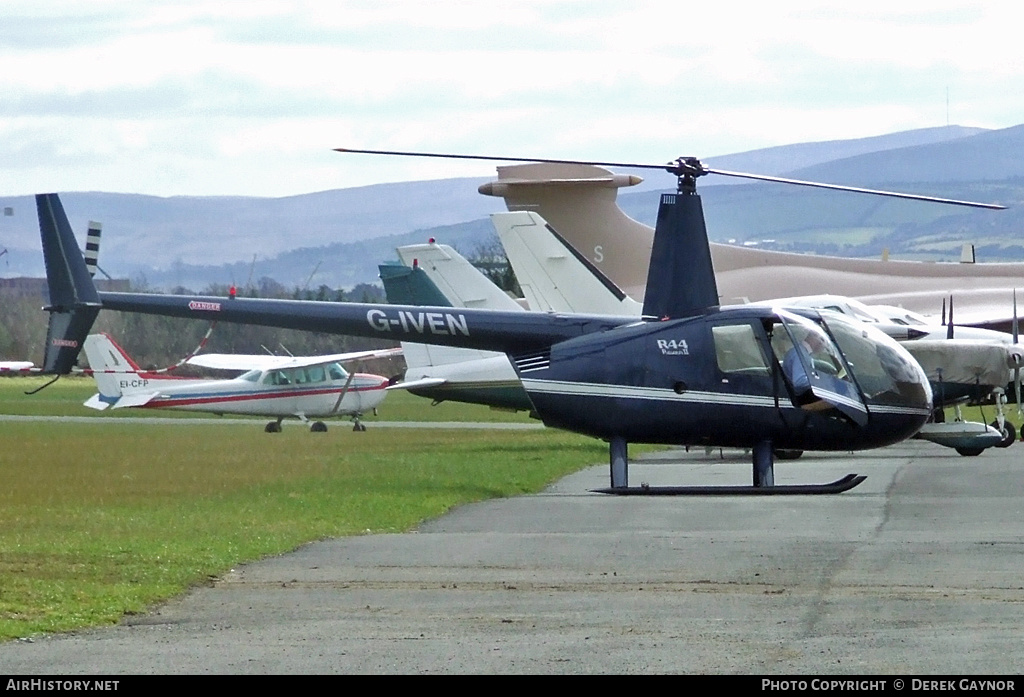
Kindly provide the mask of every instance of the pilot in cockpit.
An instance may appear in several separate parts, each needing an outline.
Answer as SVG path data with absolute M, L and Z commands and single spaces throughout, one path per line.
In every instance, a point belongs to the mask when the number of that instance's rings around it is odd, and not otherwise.
M 785 355 L 782 365 L 785 374 L 789 379 L 797 395 L 802 395 L 811 389 L 810 380 L 804 367 L 805 364 L 815 366 L 815 358 L 824 356 L 830 357 L 824 337 L 816 332 L 807 332 L 802 340 L 790 349 Z

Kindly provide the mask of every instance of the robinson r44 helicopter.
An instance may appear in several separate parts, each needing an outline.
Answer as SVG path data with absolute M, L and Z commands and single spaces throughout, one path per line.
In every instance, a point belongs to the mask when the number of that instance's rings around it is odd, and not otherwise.
M 693 158 L 680 158 L 667 164 L 583 163 L 666 169 L 678 178 L 677 191 L 661 197 L 642 317 L 559 313 L 508 312 L 477 309 L 103 292 L 94 288 L 56 194 L 38 195 L 37 201 L 50 293 L 50 321 L 43 370 L 60 375 L 70 371 L 97 312 L 103 309 L 252 324 L 497 351 L 507 353 L 538 416 L 545 424 L 593 436 L 609 442 L 610 486 L 600 492 L 619 494 L 780 494 L 839 493 L 859 484 L 866 477 L 852 474 L 828 484 L 774 485 L 774 450 L 850 451 L 886 446 L 913 436 L 930 416 L 932 396 L 927 377 L 906 350 L 881 332 L 817 310 L 795 311 L 753 306 L 720 307 L 696 178 L 712 173 L 980 207 L 1000 206 L 712 170 Z M 630 487 L 628 483 L 629 442 L 747 448 L 752 451 L 752 486 L 700 487 Z M 546 161 L 457 155 L 444 156 L 493 160 Z

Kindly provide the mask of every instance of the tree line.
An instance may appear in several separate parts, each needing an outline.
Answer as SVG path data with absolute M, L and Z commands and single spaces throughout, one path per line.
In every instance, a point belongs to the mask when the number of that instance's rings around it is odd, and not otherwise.
M 175 364 L 194 351 L 210 331 L 202 352 L 209 353 L 319 355 L 397 346 L 397 342 L 240 324 L 216 323 L 211 332 L 209 321 L 177 318 L 103 310 L 99 314 L 92 332 L 105 332 L 111 336 L 145 369 L 161 369 Z M 45 300 L 37 295 L 21 295 L 6 291 L 0 298 L 0 360 L 32 360 L 37 366 L 42 364 L 49 314 L 42 310 Z M 287 288 L 267 277 L 249 288 L 237 289 L 237 296 L 341 302 L 386 302 L 381 286 L 361 284 L 348 291 L 321 286 L 315 289 Z M 229 286 L 213 284 L 201 291 L 202 295 L 229 297 Z M 137 280 L 127 283 L 126 292 L 158 292 L 147 287 L 144 281 Z M 405 368 L 389 360 L 376 371 L 389 376 Z M 194 294 L 187 288 L 175 288 L 173 293 Z M 79 362 L 83 368 L 87 365 L 83 354 Z M 375 370 L 371 364 L 361 370 Z

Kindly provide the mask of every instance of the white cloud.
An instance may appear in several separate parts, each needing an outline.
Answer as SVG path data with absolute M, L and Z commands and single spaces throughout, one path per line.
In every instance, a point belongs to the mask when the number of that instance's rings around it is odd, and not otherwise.
M 14 1 L 0 8 L 0 24 L 13 33 L 0 37 L 0 130 L 12 153 L 33 153 L 0 171 L 0 192 L 25 193 L 42 188 L 127 190 L 154 193 L 288 193 L 389 179 L 489 173 L 490 164 L 422 161 L 351 166 L 329 148 L 343 146 L 658 161 L 681 154 L 714 155 L 807 140 L 858 137 L 946 123 L 946 90 L 952 122 L 1003 128 L 1018 123 L 1024 76 L 1017 35 L 1024 12 L 1016 3 L 943 0 L 906 6 L 875 0 L 852 3 L 808 0 L 760 5 L 728 0 L 698 6 L 652 0 L 525 0 L 499 5 L 467 1 L 387 0 L 376 2 L 136 2 L 42 3 Z

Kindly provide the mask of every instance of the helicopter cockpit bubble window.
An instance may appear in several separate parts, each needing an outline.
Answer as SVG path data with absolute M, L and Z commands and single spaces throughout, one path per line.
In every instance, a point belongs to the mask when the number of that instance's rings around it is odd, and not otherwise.
M 805 410 L 814 411 L 834 408 L 858 425 L 865 425 L 867 421 L 867 410 L 850 370 L 839 349 L 824 329 L 813 321 L 782 310 L 776 310 L 777 318 L 771 329 L 773 351 L 781 362 L 784 376 L 794 393 L 796 403 Z
M 772 328 L 771 337 L 771 344 L 776 357 L 782 365 L 786 375 L 798 393 L 809 389 L 808 377 L 815 378 L 824 374 L 845 382 L 855 387 L 846 369 L 838 348 L 824 330 L 814 322 L 806 318 L 782 311 L 778 311 L 778 320 Z
M 843 316 L 822 313 L 823 319 L 845 355 L 869 404 L 908 406 L 927 409 L 931 407 L 932 397 L 929 383 L 923 370 L 913 357 L 894 340 L 874 327 L 854 322 Z
M 713 325 L 712 333 L 719 371 L 728 375 L 749 375 L 766 377 L 770 375 L 768 364 L 757 339 L 753 326 L 749 324 Z

